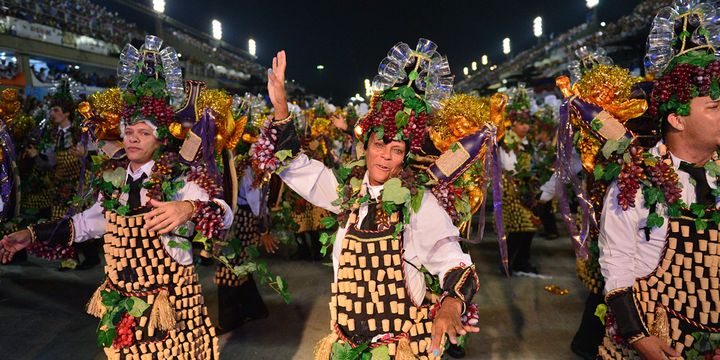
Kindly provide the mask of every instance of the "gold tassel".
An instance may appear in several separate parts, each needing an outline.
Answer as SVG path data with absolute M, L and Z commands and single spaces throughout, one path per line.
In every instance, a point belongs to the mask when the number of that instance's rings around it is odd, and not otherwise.
M 101 291 L 106 289 L 106 285 L 106 281 L 101 284 L 95 291 L 86 305 L 86 312 L 92 316 L 100 318 L 105 314 L 106 310 L 105 306 L 102 304 L 102 300 Z
M 330 360 L 332 353 L 332 345 L 338 340 L 338 336 L 334 331 L 322 339 L 315 345 L 314 350 L 314 360 Z
M 651 325 L 649 330 L 650 334 L 657 337 L 662 341 L 669 345 L 671 345 L 672 340 L 670 336 L 670 328 L 668 319 L 667 314 L 665 310 L 662 306 L 656 306 L 655 311 L 655 320 Z
M 167 331 L 174 330 L 176 326 L 176 323 L 174 307 L 170 304 L 167 290 L 161 290 L 157 295 L 154 301 L 150 315 L 148 330 L 151 334 L 156 329 L 163 331 Z
M 410 341 L 406 338 L 402 338 L 397 342 L 397 346 L 394 360 L 413 360 L 417 359 L 416 355 L 413 352 L 410 346 Z

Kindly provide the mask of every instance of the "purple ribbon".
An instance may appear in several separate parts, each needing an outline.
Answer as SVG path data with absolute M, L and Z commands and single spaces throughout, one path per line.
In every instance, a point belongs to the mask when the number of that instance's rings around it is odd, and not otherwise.
M 557 155 L 557 170 L 558 180 L 556 184 L 556 188 L 559 199 L 559 210 L 569 232 L 577 257 L 581 259 L 587 259 L 588 255 L 586 242 L 588 238 L 591 226 L 597 226 L 593 206 L 581 184 L 580 180 L 572 169 L 573 131 L 570 121 L 570 113 L 569 108 L 571 99 L 565 99 L 560 108 L 560 122 L 558 130 Z M 570 183 L 578 198 L 581 209 L 581 225 L 579 235 L 577 226 L 572 217 L 567 196 L 563 184 Z
M 482 133 L 482 137 L 481 148 L 486 148 L 486 153 L 483 165 L 484 174 L 492 175 L 491 165 L 492 167 L 492 153 L 494 150 L 494 145 L 496 142 L 496 128 L 490 125 L 486 125 L 480 130 Z M 467 243 L 476 244 L 480 243 L 484 237 L 486 214 L 487 187 L 485 183 L 479 185 L 483 187 L 483 192 L 482 201 L 480 205 L 478 217 L 478 227 L 477 234 L 474 239 L 470 240 L 471 236 L 469 234 L 468 239 L 464 239 Z M 472 229 L 472 221 L 471 219 L 469 225 L 471 233 Z
M 0 212 L 0 220 L 7 218 L 10 214 L 10 210 L 17 210 L 16 207 L 9 203 L 13 189 L 18 184 L 15 184 L 16 177 L 14 171 L 15 169 L 13 165 L 15 157 L 14 145 L 6 127 L 0 123 L 0 146 L 0 152 L 4 152 L 3 161 L 0 165 L 0 196 L 5 204 L 2 212 Z M 7 179 L 4 181 L 1 179 Z
M 487 125 L 478 131 L 483 138 L 481 143 L 480 148 L 484 147 L 487 149 L 483 166 L 486 174 L 490 174 L 493 193 L 493 206 L 495 218 L 495 224 L 498 237 L 498 245 L 502 263 L 505 273 L 509 275 L 509 266 L 507 244 L 502 211 L 502 165 L 499 159 L 499 148 L 497 140 L 497 128 L 491 125 Z M 466 242 L 474 244 L 480 243 L 483 238 L 485 225 L 487 192 L 487 187 L 484 187 L 483 194 L 483 199 L 480 208 L 478 232 L 474 240 L 466 239 L 462 239 Z M 472 229 L 471 223 L 467 225 Z
M 216 140 L 216 136 L 217 130 L 215 120 L 215 113 L 209 109 L 204 112 L 203 117 L 205 121 L 205 125 L 203 128 L 200 136 L 202 140 L 202 144 L 203 160 L 207 165 L 210 175 L 217 177 L 218 175 L 218 171 L 214 156 L 214 148 Z

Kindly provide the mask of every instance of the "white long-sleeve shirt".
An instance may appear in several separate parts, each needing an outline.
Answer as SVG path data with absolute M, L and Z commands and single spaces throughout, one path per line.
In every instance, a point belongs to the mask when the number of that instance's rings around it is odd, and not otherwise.
M 635 199 L 635 207 L 624 210 L 617 204 L 617 197 L 619 189 L 615 181 L 609 188 L 604 201 L 600 224 L 599 242 L 601 271 L 605 279 L 605 291 L 608 292 L 614 289 L 630 287 L 634 284 L 636 278 L 647 276 L 657 267 L 664 247 L 667 233 L 668 219 L 667 210 L 658 203 L 657 212 L 662 215 L 665 221 L 661 227 L 653 228 L 647 242 L 643 228 L 646 226 L 649 210 L 644 207 L 642 191 L 638 190 Z M 683 171 L 677 171 L 682 160 L 670 153 L 674 169 L 678 175 L 679 181 L 682 186 L 682 200 L 689 205 L 696 201 L 694 186 L 690 181 L 690 175 Z M 708 184 L 714 189 L 716 185 L 716 179 L 707 175 Z M 650 152 L 658 156 L 658 144 Z
M 550 179 L 540 187 L 541 192 L 540 201 L 546 202 L 551 200 L 555 198 L 557 194 L 557 171 L 552 174 Z M 570 171 L 572 171 L 576 174 L 583 170 L 582 163 L 580 157 L 573 148 L 571 160 L 571 167 Z
M 88 209 L 72 217 L 75 237 L 73 242 L 82 242 L 102 236 L 105 232 L 106 221 L 103 215 L 103 210 L 100 200 Z M 174 201 L 191 200 L 197 200 L 206 201 L 210 200 L 208 193 L 196 183 L 185 181 L 184 186 L 175 194 Z M 188 265 L 192 263 L 192 249 L 184 250 L 178 247 L 171 247 L 167 245 L 171 239 L 171 235 L 161 235 L 160 237 L 166 250 L 171 257 L 182 265 Z M 129 166 L 126 170 L 128 175 L 134 180 L 138 179 L 144 174 L 150 179 L 152 169 L 154 165 L 154 161 L 150 161 L 133 172 Z M 233 214 L 231 209 L 227 203 L 221 199 L 215 199 L 213 200 L 225 208 L 223 222 L 224 228 L 227 229 L 231 226 L 233 219 Z M 147 190 L 143 187 L 140 192 L 141 204 L 144 205 L 148 202 L 147 194 Z M 128 193 L 122 193 L 119 199 L 120 203 L 126 203 L 128 198 Z
M 499 150 L 499 154 L 500 162 L 504 171 L 515 172 L 515 168 L 518 160 L 516 152 L 511 150 L 507 150 L 502 147 Z M 529 145 L 528 137 L 524 137 L 520 142 L 520 151 L 525 151 L 525 147 Z M 512 130 L 508 130 L 508 134 L 512 132 Z
M 418 269 L 423 265 L 431 274 L 438 275 L 442 285 L 445 273 L 450 269 L 457 266 L 468 266 L 472 264 L 470 256 L 462 251 L 459 242 L 459 231 L 452 223 L 451 219 L 430 191 L 425 191 L 419 213 L 411 212 L 409 222 L 405 227 L 402 235 L 404 243 L 404 271 L 409 292 L 415 304 L 421 304 L 426 292 L 424 276 Z M 330 203 L 338 198 L 337 189 L 339 185 L 333 172 L 318 161 L 310 159 L 302 153 L 280 174 L 281 179 L 293 190 L 312 204 L 337 214 L 341 210 Z M 347 231 L 347 227 L 341 227 L 337 232 L 333 250 L 333 261 L 335 280 L 337 282 L 338 260 L 342 249 L 340 245 Z M 372 199 L 379 196 L 383 186 L 370 186 L 366 172 L 363 183 Z M 367 204 L 363 204 L 359 207 L 357 220 L 360 224 L 367 213 Z
M 254 173 L 251 167 L 247 166 L 244 170 L 239 186 L 237 205 L 248 205 L 255 216 L 259 216 L 260 212 L 261 198 L 262 192 L 260 188 L 253 187 L 252 184 L 254 180 Z

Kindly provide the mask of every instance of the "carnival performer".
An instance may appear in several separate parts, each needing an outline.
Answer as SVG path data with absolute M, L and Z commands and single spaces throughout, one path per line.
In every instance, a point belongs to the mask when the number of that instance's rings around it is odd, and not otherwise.
M 572 351 L 586 359 L 596 359 L 597 350 L 604 336 L 605 328 L 600 318 L 595 315 L 598 307 L 604 308 L 603 292 L 604 282 L 598 261 L 598 227 L 594 225 L 599 222 L 605 193 L 618 165 L 615 160 L 606 158 L 601 152 L 604 139 L 595 132 L 591 124 L 585 123 L 579 115 L 582 108 L 576 100 L 581 99 L 608 112 L 625 127 L 633 130 L 633 134 L 640 135 L 636 130 L 638 121 L 645 121 L 643 117 L 648 107 L 646 98 L 650 95 L 642 89 L 647 83 L 641 77 L 633 76 L 628 69 L 616 66 L 603 48 L 592 49 L 583 45 L 575 51 L 576 58 L 567 66 L 571 77 L 561 76 L 555 81 L 566 99 L 561 108 L 561 125 L 558 142 L 560 146 L 557 171 L 548 184 L 542 185 L 543 197 L 550 195 L 558 198 L 558 204 L 571 236 L 575 241 L 582 242 L 582 249 L 578 250 L 576 264 L 578 277 L 589 292 L 580 325 L 571 344 Z M 588 227 L 583 239 L 578 235 L 576 217 L 571 213 L 565 185 L 554 183 L 559 178 L 567 178 L 579 200 L 581 217 Z
M 175 51 L 171 48 L 162 49 L 162 39 L 149 35 L 140 51 L 128 44 L 121 53 L 120 87 L 93 95 L 94 112 L 87 103 L 80 104 L 79 111 L 90 119 L 86 124 L 98 141 L 98 147 L 109 158 L 96 182 L 99 189 L 98 201 L 90 208 L 71 217 L 34 225 L 4 237 L 0 242 L 0 259 L 5 263 L 18 251 L 34 243 L 56 244 L 66 246 L 104 235 L 106 279 L 88 302 L 87 312 L 99 318 L 98 341 L 109 359 L 159 358 L 218 359 L 218 341 L 204 303 L 197 274 L 192 265 L 192 254 L 189 242 L 197 229 L 209 241 L 217 238 L 232 222 L 232 211 L 226 202 L 220 199 L 221 190 L 216 183 L 211 155 L 215 136 L 207 132 L 212 115 L 208 110 L 186 133 L 185 140 L 179 152 L 172 151 L 174 139 L 165 135 L 183 126 L 177 121 L 185 110 L 190 112 L 190 119 L 196 119 L 195 98 L 199 91 L 197 82 L 186 82 L 186 99 Z M 169 104 L 172 97 L 180 104 L 181 111 L 177 114 Z
M 232 226 L 228 233 L 228 240 L 235 241 L 242 249 L 242 256 L 232 259 L 228 262 L 233 266 L 239 266 L 245 263 L 250 257 L 250 247 L 264 246 L 265 251 L 272 254 L 277 250 L 278 244 L 269 231 L 267 203 L 262 201 L 263 193 L 261 188 L 255 182 L 255 176 L 247 161 L 240 161 L 238 165 L 239 182 L 238 187 L 237 208 Z M 239 276 L 224 264 L 217 264 L 214 281 L 218 288 L 218 325 L 223 332 L 232 330 L 247 320 L 264 318 L 268 316 L 268 310 L 259 292 L 255 280 L 251 274 Z M 264 205 L 265 209 L 260 208 Z
M 536 275 L 539 271 L 530 263 L 532 241 L 539 224 L 540 220 L 533 212 L 537 199 L 539 186 L 533 159 L 534 146 L 530 141 L 531 110 L 533 95 L 531 91 L 525 88 L 524 83 L 515 88 L 511 89 L 508 107 L 508 121 L 510 125 L 501 142 L 501 161 L 504 172 L 503 178 L 502 209 L 502 215 L 506 225 L 507 235 L 508 256 L 511 272 L 517 275 Z
M 533 116 L 534 120 L 534 128 L 530 133 L 531 141 L 536 144 L 536 150 L 534 156 L 537 170 L 538 184 L 544 184 L 540 187 L 541 195 L 537 202 L 535 209 L 535 213 L 541 221 L 543 230 L 539 235 L 548 240 L 559 238 L 557 224 L 553 207 L 552 197 L 542 196 L 547 188 L 554 185 L 554 181 L 551 181 L 552 176 L 555 172 L 556 150 L 557 119 L 559 104 L 559 100 L 553 95 L 549 95 L 544 97 L 541 104 Z
M 26 181 L 22 183 L 25 195 L 22 199 L 21 211 L 18 218 L 12 220 L 11 228 L 15 229 L 23 223 L 59 218 L 66 215 L 69 209 L 69 204 L 76 193 L 85 153 L 84 149 L 79 143 L 79 128 L 72 123 L 75 110 L 75 96 L 78 90 L 75 82 L 66 76 L 54 84 L 47 99 L 49 108 L 46 115 L 49 122 L 45 122 L 35 129 L 31 135 L 22 139 L 23 167 L 23 174 Z M 59 271 L 75 269 L 79 264 L 78 249 L 84 254 L 83 268 L 92 268 L 100 262 L 97 250 L 91 241 L 78 246 L 60 248 L 43 246 L 39 243 L 29 249 L 34 255 L 51 260 L 60 260 Z
M 459 231 L 431 191 L 425 191 L 418 178 L 424 177 L 406 166 L 413 155 L 422 153 L 430 110 L 449 95 L 452 83 L 446 58 L 436 53 L 436 44 L 422 38 L 414 51 L 406 43 L 398 43 L 381 65 L 381 74 L 376 79 L 376 88 L 385 91 L 376 93 L 368 114 L 355 129 L 365 145 L 365 159 L 346 165 L 339 170 L 340 180 L 325 166 L 301 153 L 298 139 L 286 107 L 284 83 L 286 63 L 285 51 L 278 52 L 268 73 L 268 90 L 276 112 L 271 127 L 265 130 L 265 139 L 261 138 L 253 149 L 255 166 L 276 171 L 287 185 L 314 204 L 337 214 L 337 234 L 321 239 L 326 247 L 334 240 L 333 259 L 335 280 L 332 284 L 331 313 L 331 333 L 316 345 L 315 358 L 322 359 L 364 352 L 386 354 L 395 359 L 439 358 L 443 352 L 446 333 L 451 343 L 457 343 L 457 336 L 479 331 L 476 318 L 463 324 L 463 317 L 478 286 L 478 281 L 471 258 L 461 250 L 458 240 Z M 428 301 L 425 281 L 421 271 L 423 267 L 430 273 L 439 277 L 444 294 L 434 301 Z M 413 86 L 415 79 L 432 89 L 420 97 Z M 397 84 L 407 73 L 410 80 L 407 85 Z M 423 70 L 430 72 L 426 77 L 417 76 Z M 429 67 L 430 60 L 437 66 Z
M 19 176 L 15 161 L 15 147 L 9 128 L 11 124 L 19 114 L 19 101 L 17 101 L 17 91 L 13 89 L 7 89 L 2 92 L 2 98 L 0 106 L 0 223 L 7 221 L 18 215 L 19 211 Z
M 605 197 L 600 226 L 600 263 L 605 280 L 606 302 L 611 310 L 605 318 L 607 334 L 599 350 L 600 357 L 608 359 L 625 358 L 659 359 L 672 358 L 696 359 L 716 357 L 720 352 L 716 338 L 720 329 L 717 249 L 718 241 L 717 179 L 720 174 L 720 162 L 717 155 L 720 144 L 720 90 L 720 64 L 713 39 L 719 35 L 715 21 L 715 8 L 707 3 L 676 1 L 672 6 L 661 9 L 653 24 L 648 44 L 647 71 L 657 75 L 651 96 L 650 111 L 657 119 L 663 139 L 647 152 L 632 142 L 622 154 L 622 169 Z M 613 125 L 603 124 L 598 131 L 613 130 Z M 705 34 L 701 36 L 687 36 L 694 33 Z M 601 113 L 598 119 L 608 119 Z

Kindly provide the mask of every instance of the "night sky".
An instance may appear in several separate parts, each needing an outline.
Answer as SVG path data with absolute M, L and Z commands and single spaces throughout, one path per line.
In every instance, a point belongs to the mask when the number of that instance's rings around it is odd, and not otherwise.
M 448 56 L 454 75 L 462 77 L 462 69 L 476 59 L 479 65 L 481 54 L 487 54 L 492 62 L 501 62 L 504 58 L 500 42 L 505 37 L 511 37 L 513 53 L 532 46 L 536 41 L 532 33 L 532 20 L 537 16 L 543 16 L 544 34 L 558 34 L 585 21 L 588 13 L 584 0 L 400 1 L 304 1 L 250 0 L 237 1 L 219 0 L 166 0 L 166 14 L 184 23 L 209 33 L 211 19 L 216 18 L 223 23 L 223 39 L 243 49 L 247 49 L 247 40 L 252 37 L 257 43 L 257 54 L 261 64 L 268 65 L 277 50 L 286 49 L 288 58 L 287 78 L 296 80 L 313 93 L 333 98 L 334 102 L 341 104 L 356 93 L 364 94 L 363 78 L 371 79 L 376 73 L 378 64 L 396 42 L 403 41 L 414 47 L 418 37 L 426 37 L 439 45 L 438 51 Z M 640 0 L 601 0 L 598 9 L 599 21 L 613 21 L 632 10 Z M 114 1 L 97 1 L 119 11 L 122 15 L 129 16 Z M 322 72 L 315 69 L 318 63 L 326 66 Z M 142 24 L 143 20 L 139 18 L 132 20 Z

